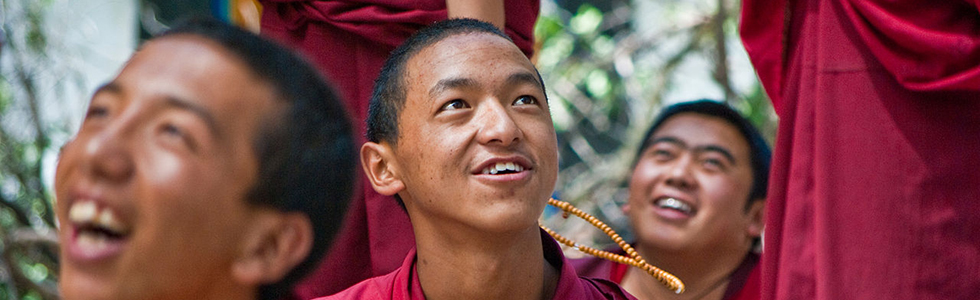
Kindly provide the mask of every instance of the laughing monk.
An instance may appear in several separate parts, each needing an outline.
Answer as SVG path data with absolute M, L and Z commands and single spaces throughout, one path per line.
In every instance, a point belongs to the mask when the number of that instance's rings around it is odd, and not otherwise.
M 339 100 L 314 69 L 284 49 L 245 31 L 213 21 L 199 21 L 173 30 L 146 43 L 128 62 L 116 78 L 96 91 L 76 138 L 64 147 L 56 173 L 57 214 L 60 225 L 61 260 L 60 289 L 66 299 L 277 299 L 318 261 L 339 226 L 353 184 L 354 147 L 351 129 Z
M 368 141 L 361 149 L 362 166 L 374 189 L 385 195 L 395 195 L 408 212 L 416 239 L 416 249 L 409 253 L 400 268 L 388 274 L 366 280 L 340 293 L 321 299 L 633 299 L 621 289 L 609 281 L 580 278 L 563 255 L 557 243 L 539 228 L 537 222 L 556 183 L 558 170 L 556 137 L 543 84 L 534 66 L 506 36 L 490 24 L 470 19 L 454 19 L 437 23 L 420 31 L 395 50 L 386 62 L 376 83 L 368 118 Z

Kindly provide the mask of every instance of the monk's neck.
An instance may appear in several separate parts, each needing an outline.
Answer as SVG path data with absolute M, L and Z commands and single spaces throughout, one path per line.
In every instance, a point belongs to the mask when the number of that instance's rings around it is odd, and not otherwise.
M 168 299 L 198 299 L 207 300 L 232 299 L 253 300 L 258 299 L 258 287 L 229 282 L 231 280 L 218 280 L 211 283 L 207 290 L 198 290 L 194 291 L 186 290 L 182 291 L 186 297 L 182 296 L 177 296 L 171 297 Z M 228 276 L 222 279 L 230 279 L 234 276 Z
M 710 253 L 699 253 L 695 251 L 683 251 L 675 252 L 646 248 L 637 244 L 636 249 L 648 262 L 676 276 L 684 282 L 686 290 L 683 294 L 677 294 L 667 289 L 653 277 L 638 268 L 630 268 L 624 277 L 621 286 L 640 300 L 649 299 L 694 300 L 717 300 L 723 297 L 728 284 L 730 275 L 738 268 L 748 251 L 741 252 L 735 251 L 717 251 Z
M 430 300 L 453 299 L 551 299 L 557 285 L 558 271 L 546 261 L 544 257 L 541 237 L 538 229 L 536 227 L 512 233 L 492 235 L 475 232 L 465 233 L 456 228 L 435 234 L 416 232 L 418 276 L 426 298 Z

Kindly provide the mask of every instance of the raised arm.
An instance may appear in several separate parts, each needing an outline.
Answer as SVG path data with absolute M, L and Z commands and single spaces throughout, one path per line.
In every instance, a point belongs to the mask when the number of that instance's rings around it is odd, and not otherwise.
M 472 18 L 488 22 L 503 30 L 505 29 L 505 12 L 503 0 L 445 0 L 449 18 Z

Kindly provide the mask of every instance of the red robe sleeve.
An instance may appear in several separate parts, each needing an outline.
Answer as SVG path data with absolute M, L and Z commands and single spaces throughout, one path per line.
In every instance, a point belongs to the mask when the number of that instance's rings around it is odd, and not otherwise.
M 980 83 L 980 28 L 980 1 L 896 1 L 874 0 L 847 0 L 842 2 L 840 14 L 844 14 L 857 33 L 857 37 L 877 59 L 896 79 L 905 88 L 918 91 L 941 90 L 976 90 Z M 740 28 L 740 35 L 760 78 L 778 112 L 781 105 L 783 83 L 781 78 L 785 64 L 789 36 L 799 32 L 792 32 L 786 16 L 791 14 L 787 1 L 761 0 L 744 0 Z
M 280 17 L 276 21 L 289 28 L 297 29 L 311 23 L 328 24 L 340 30 L 352 33 L 376 43 L 392 49 L 401 43 L 420 28 L 447 18 L 447 12 L 444 0 L 404 1 L 396 0 L 344 0 L 336 1 L 284 0 L 263 0 L 263 3 L 274 3 L 273 8 Z M 505 0 L 506 33 L 529 58 L 533 53 L 533 29 L 539 10 L 539 2 L 523 0 Z
M 980 45 L 980 16 L 977 9 L 978 1 L 919 1 L 851 0 L 842 5 L 843 11 L 856 30 L 860 39 L 867 48 L 904 88 L 916 91 L 949 90 L 977 90 L 980 85 Z
M 742 41 L 780 118 L 768 191 L 761 287 L 762 299 L 891 299 L 980 299 L 980 184 L 980 48 L 980 15 L 977 1 L 826 0 L 814 1 L 743 0 L 741 31 Z
M 780 111 L 782 88 L 782 77 L 785 48 L 785 34 L 788 29 L 786 25 L 787 1 L 771 0 L 743 0 L 743 6 L 740 19 L 740 36 L 753 64 L 759 78 L 767 92 L 776 111 Z

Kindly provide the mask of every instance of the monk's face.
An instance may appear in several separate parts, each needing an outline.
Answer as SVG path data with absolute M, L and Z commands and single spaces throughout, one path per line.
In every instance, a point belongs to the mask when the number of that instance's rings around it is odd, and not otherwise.
M 258 162 L 252 146 L 261 121 L 278 108 L 271 87 L 252 73 L 244 64 L 218 45 L 196 36 L 176 35 L 151 41 L 136 54 L 116 78 L 95 93 L 77 136 L 63 149 L 56 175 L 57 215 L 60 223 L 61 263 L 60 291 L 68 299 L 203 299 L 215 289 L 228 286 L 231 262 L 238 257 L 242 235 L 256 210 L 245 203 L 246 195 L 256 180 Z
M 462 224 L 490 232 L 536 228 L 536 222 L 553 190 L 557 177 L 557 152 L 556 135 L 542 85 L 532 64 L 511 42 L 492 34 L 474 33 L 451 36 L 422 50 L 407 62 L 405 80 L 407 87 L 406 102 L 399 118 L 399 136 L 394 152 L 405 188 L 400 194 L 416 225 L 421 218 L 445 224 Z
M 736 127 L 720 118 L 693 113 L 680 113 L 665 121 L 650 137 L 651 144 L 642 152 L 633 172 L 629 186 L 630 192 L 627 209 L 638 243 L 644 246 L 665 251 L 747 251 L 761 224 L 761 220 L 755 212 L 761 208 L 762 201 L 756 202 L 757 207 L 746 209 L 746 203 L 752 187 L 752 172 L 749 146 Z

